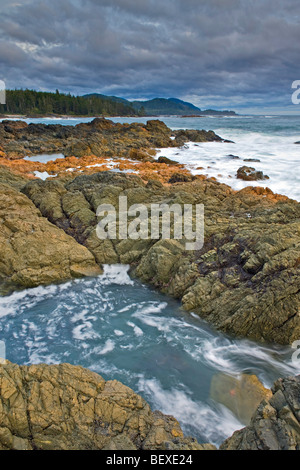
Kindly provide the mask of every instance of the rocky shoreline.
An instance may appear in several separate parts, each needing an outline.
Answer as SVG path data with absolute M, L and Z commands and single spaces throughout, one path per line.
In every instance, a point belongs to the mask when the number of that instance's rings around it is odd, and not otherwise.
M 131 275 L 182 301 L 182 305 L 226 333 L 249 339 L 286 345 L 300 338 L 299 306 L 300 302 L 300 203 L 276 194 L 267 188 L 250 187 L 237 191 L 204 176 L 193 177 L 183 166 L 164 158 L 154 159 L 157 148 L 180 146 L 189 141 L 225 141 L 211 131 L 172 131 L 159 121 L 148 121 L 147 125 L 140 124 L 122 125 L 103 119 L 96 119 L 90 123 L 73 126 L 27 124 L 21 121 L 3 121 L 0 125 L 0 288 L 3 295 L 18 289 L 65 281 L 77 277 L 99 275 L 103 264 L 123 263 L 131 265 Z M 96 233 L 98 219 L 96 214 L 99 204 L 111 204 L 118 208 L 119 196 L 126 196 L 129 205 L 136 204 L 205 204 L 205 243 L 200 251 L 185 251 L 185 240 L 115 239 L 100 240 Z M 299 382 L 298 378 L 284 380 L 275 386 L 273 399 L 260 406 L 249 426 L 224 444 L 223 448 L 264 448 L 299 448 Z M 6 393 L 1 384 L 1 411 L 3 418 L 21 398 L 26 401 L 27 381 L 31 384 L 45 374 L 45 390 L 55 390 L 58 395 L 68 381 L 92 373 L 67 366 L 33 366 L 26 368 L 8 364 L 0 367 L 2 383 L 24 380 L 20 392 Z M 26 432 L 7 427 L 1 428 L 0 441 L 4 448 L 45 446 L 32 437 L 32 422 Z M 169 419 L 153 416 L 145 434 L 155 436 L 153 426 L 166 436 L 159 442 L 169 442 L 170 448 L 198 448 L 198 444 L 185 441 L 173 444 Z M 50 448 L 57 446 L 57 436 L 65 433 L 67 441 L 76 433 L 75 446 L 86 446 L 86 437 L 92 431 L 84 424 L 84 440 L 80 441 L 76 422 L 72 430 L 57 426 L 48 406 L 49 415 L 40 429 L 52 428 L 55 438 Z M 115 433 L 107 435 L 96 448 L 115 448 L 133 445 L 137 448 L 154 448 L 157 437 L 147 443 L 140 437 L 130 441 L 123 434 L 121 442 Z M 44 164 L 23 160 L 24 155 L 62 152 L 67 158 Z M 269 442 L 270 432 L 267 426 L 267 437 L 256 430 L 268 424 L 269 415 L 276 438 Z M 58 377 L 62 372 L 67 375 L 63 382 L 51 383 L 48 368 Z M 43 181 L 34 176 L 34 171 L 45 171 L 54 177 Z M 30 413 L 34 413 L 42 397 L 37 396 L 37 403 L 31 404 Z M 38 420 L 44 419 L 45 408 L 41 407 Z M 284 387 L 291 387 L 293 396 L 284 393 Z M 72 394 L 65 393 L 66 401 L 72 399 Z M 285 439 L 280 437 L 284 431 L 289 437 Z M 102 381 L 93 375 L 92 381 Z
M 145 400 L 123 384 L 115 380 L 106 381 L 99 375 L 81 367 L 68 364 L 50 365 L 43 364 L 27 366 L 20 366 L 4 361 L 0 366 L 0 420 L 0 450 L 111 450 L 115 451 L 132 450 L 165 450 L 169 451 L 188 450 L 193 451 L 217 449 L 209 443 L 200 444 L 194 437 L 185 437 L 176 419 L 157 411 L 152 411 Z M 220 450 L 300 450 L 300 423 L 299 400 L 300 376 L 277 380 L 269 395 L 261 401 L 248 426 L 236 432 L 220 446 Z
M 300 227 L 299 222 L 300 204 L 261 188 L 247 188 L 237 192 L 227 186 L 211 181 L 198 179 L 179 183 L 182 177 L 173 178 L 175 182 L 164 186 L 160 181 L 150 180 L 146 183 L 139 176 L 103 171 L 88 175 L 80 175 L 68 181 L 61 181 L 57 179 L 42 181 L 37 179 L 27 182 L 20 191 L 12 188 L 8 191 L 4 184 L 0 188 L 4 199 L 11 198 L 10 207 L 16 206 L 14 211 L 8 211 L 5 205 L 2 214 L 4 225 L 2 287 L 7 289 L 12 282 L 18 287 L 32 287 L 43 283 L 60 281 L 72 277 L 62 263 L 59 267 L 52 256 L 44 260 L 35 242 L 32 248 L 34 252 L 32 261 L 28 257 L 31 251 L 19 252 L 17 237 L 24 238 L 33 227 L 32 239 L 38 238 L 38 225 L 17 225 L 17 217 L 22 218 L 27 203 L 29 210 L 44 218 L 38 220 L 49 227 L 55 226 L 62 236 L 71 236 L 73 243 L 77 242 L 79 250 L 87 249 L 90 270 L 101 269 L 102 264 L 130 264 L 132 275 L 170 295 L 181 300 L 184 308 L 195 312 L 224 332 L 260 341 L 274 342 L 280 344 L 291 344 L 300 337 L 299 304 L 299 289 L 300 285 L 299 266 L 300 252 L 299 239 Z M 111 204 L 118 208 L 119 196 L 127 196 L 129 206 L 136 203 L 148 205 L 153 203 L 182 204 L 205 204 L 205 243 L 200 251 L 185 251 L 185 240 L 153 240 L 149 239 L 133 240 L 100 240 L 96 233 L 98 220 L 96 213 L 99 204 Z M 16 267 L 6 260 L 5 239 L 11 242 L 17 259 L 24 258 L 24 267 L 21 261 Z M 49 231 L 48 243 L 50 248 L 54 235 Z M 61 252 L 59 237 L 53 243 Z M 69 266 L 74 265 L 73 260 L 68 260 Z

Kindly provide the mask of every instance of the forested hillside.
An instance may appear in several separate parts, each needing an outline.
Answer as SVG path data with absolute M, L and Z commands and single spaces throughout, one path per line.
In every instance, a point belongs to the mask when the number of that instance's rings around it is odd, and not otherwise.
M 26 89 L 28 90 L 6 90 L 6 105 L 0 105 L 0 114 L 40 115 L 82 115 L 93 116 L 102 115 L 111 116 L 118 115 L 122 116 L 133 115 L 138 115 L 137 111 L 129 104 L 102 98 L 98 96 L 93 95 L 86 97 L 73 96 L 69 94 L 62 94 L 57 89 L 56 93 L 44 92 L 40 92 Z

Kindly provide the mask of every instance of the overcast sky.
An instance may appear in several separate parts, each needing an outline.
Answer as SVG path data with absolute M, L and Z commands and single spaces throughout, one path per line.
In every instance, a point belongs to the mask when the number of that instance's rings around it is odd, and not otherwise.
M 7 88 L 30 88 L 53 91 L 57 90 L 79 94 L 94 92 L 125 97 L 129 99 L 147 99 L 155 97 L 175 97 L 189 101 L 201 108 L 232 109 L 241 112 L 264 112 L 269 108 L 278 111 L 300 112 L 300 105 L 296 106 L 291 103 L 292 82 L 300 79 L 300 0 L 43 0 L 0 0 L 0 79 L 4 80 Z

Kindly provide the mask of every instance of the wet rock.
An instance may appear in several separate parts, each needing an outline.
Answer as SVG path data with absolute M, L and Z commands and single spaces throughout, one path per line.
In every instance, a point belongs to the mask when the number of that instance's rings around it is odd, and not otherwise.
M 251 167 L 243 166 L 244 167 L 240 167 L 237 171 L 237 178 L 240 179 L 247 181 L 250 181 L 265 180 L 270 178 L 266 175 L 264 175 L 262 171 L 258 171 Z
M 67 364 L 20 366 L 7 362 L 0 365 L 0 418 L 1 422 L 0 435 L 0 450 L 157 450 L 207 450 L 214 449 L 213 445 L 205 444 L 201 445 L 195 439 L 184 436 L 179 424 L 173 416 L 166 416 L 158 411 L 152 412 L 146 401 L 127 387 L 115 380 L 106 381 L 99 375 L 81 367 Z
M 236 378 L 225 374 L 220 374 L 213 376 L 210 391 L 210 397 L 217 402 L 222 404 L 228 408 L 238 419 L 242 424 L 249 424 L 253 414 L 262 400 L 269 398 L 272 394 L 270 390 L 266 389 L 255 375 L 242 374 L 241 377 Z
M 173 133 L 175 137 L 174 141 L 174 145 L 178 146 L 182 146 L 187 142 L 214 142 L 212 141 L 222 142 L 223 140 L 220 136 L 216 135 L 213 131 L 197 130 L 185 130 L 181 129 L 183 130 L 177 130 L 173 132 Z
M 261 160 L 253 158 L 247 158 L 249 159 L 245 159 L 242 161 L 249 162 L 260 162 Z
M 300 450 L 300 376 L 277 380 L 272 389 L 272 395 L 261 402 L 253 416 L 250 423 L 247 427 L 236 432 L 220 446 L 222 450 Z
M 164 156 L 160 156 L 157 160 L 158 163 L 162 163 L 173 166 L 174 165 L 176 166 L 180 164 L 176 161 L 170 159 Z
M 17 131 L 21 130 L 28 127 L 28 125 L 26 122 L 19 120 L 14 121 L 10 120 L 3 120 L 2 122 L 5 132 L 10 133 L 15 135 Z

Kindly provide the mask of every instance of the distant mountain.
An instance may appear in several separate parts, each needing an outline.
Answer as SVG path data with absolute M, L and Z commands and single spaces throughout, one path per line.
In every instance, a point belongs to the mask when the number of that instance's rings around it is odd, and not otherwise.
M 195 106 L 189 103 L 173 98 L 166 99 L 162 98 L 157 98 L 147 101 L 133 101 L 132 105 L 136 111 L 140 112 L 144 110 L 146 115 L 181 115 L 190 114 L 199 115 L 201 114 L 201 110 Z
M 236 116 L 237 114 L 233 111 L 226 110 L 222 111 L 212 110 L 213 109 L 209 109 L 201 112 L 202 115 L 206 115 L 227 116 Z
M 215 115 L 236 115 L 235 111 L 216 111 L 211 109 L 202 111 L 201 109 L 188 102 L 183 101 L 175 98 L 157 98 L 146 101 L 130 101 L 120 97 L 103 95 L 95 93 L 95 94 L 84 95 L 85 98 L 98 97 L 102 100 L 107 100 L 123 104 L 134 109 L 136 113 L 142 116 L 154 116 L 169 115 L 192 116 Z
M 87 94 L 82 96 L 85 98 L 98 98 L 102 100 L 106 100 L 112 102 L 122 103 L 128 106 L 132 106 L 132 103 L 126 99 L 114 96 L 110 96 L 97 93 L 93 93 L 91 94 Z

